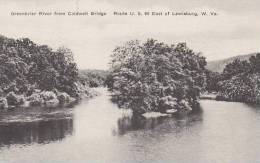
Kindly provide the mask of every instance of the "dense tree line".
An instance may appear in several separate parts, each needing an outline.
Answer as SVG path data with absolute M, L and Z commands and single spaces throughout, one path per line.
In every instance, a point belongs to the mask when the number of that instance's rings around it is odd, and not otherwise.
M 205 90 L 210 93 L 214 92 L 218 92 L 219 91 L 219 87 L 218 82 L 222 80 L 222 78 L 221 73 L 215 72 L 208 70 L 206 70 L 206 88 Z
M 219 94 L 218 99 L 226 100 L 230 101 L 234 101 L 250 103 L 255 103 L 260 104 L 260 53 L 259 53 L 254 56 L 250 56 L 249 61 L 246 60 L 242 61 L 238 59 L 235 60 L 227 65 L 224 69 L 222 74 L 221 75 L 221 79 L 217 84 L 219 88 Z
M 79 73 L 79 77 L 81 82 L 89 86 L 90 87 L 101 87 L 106 86 L 106 82 L 108 74 L 108 71 L 102 70 L 94 70 L 89 69 L 85 70 L 80 70 Z
M 142 44 L 138 41 L 128 41 L 125 45 L 116 47 L 113 53 L 110 68 L 111 73 L 108 77 L 108 86 L 113 93 L 113 99 L 122 107 L 130 107 L 136 112 L 142 113 L 144 112 L 153 111 L 164 112 L 170 109 L 175 109 L 182 111 L 192 110 L 193 106 L 198 105 L 198 98 L 201 90 L 205 89 L 206 83 L 206 79 L 205 68 L 206 62 L 204 57 L 188 48 L 185 43 L 180 43 L 176 45 L 170 45 L 151 39 Z
M 23 102 L 23 98 L 33 99 L 37 102 L 37 98 L 44 100 L 49 99 L 55 99 L 59 95 L 63 95 L 60 99 L 68 99 L 70 97 L 78 98 L 80 93 L 78 79 L 78 69 L 76 64 L 73 59 L 73 55 L 70 49 L 62 47 L 55 51 L 45 45 L 38 45 L 27 38 L 17 39 L 17 40 L 4 37 L 5 36 L 0 36 L 0 98 L 1 96 L 0 102 L 3 106 L 5 96 L 9 105 L 17 105 Z M 17 97 L 22 97 L 19 101 Z M 41 103 L 39 99 L 38 103 Z

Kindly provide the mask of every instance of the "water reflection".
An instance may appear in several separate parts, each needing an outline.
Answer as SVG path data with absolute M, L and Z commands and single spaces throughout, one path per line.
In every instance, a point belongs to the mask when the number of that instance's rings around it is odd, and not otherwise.
M 245 107 L 251 108 L 249 109 L 251 110 L 255 113 L 259 115 L 260 113 L 260 105 L 258 104 L 242 104 L 246 106 Z
M 2 146 L 4 145 L 19 144 L 44 143 L 47 143 L 52 141 L 56 141 L 60 140 L 73 133 L 73 119 L 69 118 L 64 118 L 66 119 L 55 119 L 46 121 L 26 122 L 15 122 L 11 123 L 3 124 L 0 125 L 0 145 Z
M 141 130 L 150 130 L 154 129 L 158 126 L 162 125 L 164 126 L 168 124 L 171 129 L 171 133 L 173 131 L 177 132 L 181 132 L 182 129 L 187 127 L 191 127 L 191 126 L 196 124 L 197 123 L 202 122 L 203 118 L 202 113 L 203 115 L 202 109 L 200 108 L 187 115 L 177 114 L 170 117 L 166 117 L 146 118 L 137 114 L 130 115 L 126 115 L 122 117 L 117 120 L 117 129 L 114 129 L 113 132 L 114 135 L 123 135 L 127 133 L 127 132 Z
M 132 115 L 131 111 L 118 108 L 115 104 L 111 103 L 109 93 L 104 89 L 101 95 L 88 101 L 83 101 L 77 105 L 74 109 L 62 108 L 61 109 L 21 110 L 0 113 L 0 144 L 5 145 L 2 149 L 0 146 L 0 162 L 10 162 L 14 163 L 29 162 L 39 163 L 46 162 L 61 162 L 65 163 L 80 162 L 114 162 L 112 163 L 130 162 L 217 162 L 216 161 L 225 163 L 236 162 L 255 162 L 260 159 L 259 153 L 260 147 L 260 114 L 259 109 L 241 103 L 225 102 L 209 100 L 200 100 L 202 110 L 197 110 L 187 116 L 177 115 L 170 117 L 163 117 L 146 119 L 142 116 Z M 17 145 L 14 144 L 29 144 L 31 145 Z M 38 143 L 47 143 L 43 145 L 38 145 Z
M 16 108 L 12 110 L 4 111 L 0 111 L 0 147 L 14 145 L 18 144 L 25 145 L 29 145 L 35 143 L 43 144 L 64 139 L 67 136 L 73 134 L 73 106 L 69 106 L 62 108 L 63 107 L 49 108 L 50 107 L 42 108 L 37 107 L 29 108 Z

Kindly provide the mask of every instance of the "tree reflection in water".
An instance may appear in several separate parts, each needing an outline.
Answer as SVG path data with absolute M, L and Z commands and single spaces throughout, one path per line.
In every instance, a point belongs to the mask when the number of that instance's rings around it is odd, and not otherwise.
M 7 111 L 2 111 L 0 115 L 0 147 L 18 144 L 25 145 L 29 145 L 34 143 L 45 144 L 55 141 L 63 140 L 67 136 L 73 134 L 73 114 L 72 110 L 75 104 L 71 104 L 64 107 L 58 107 L 54 108 L 50 107 L 42 108 L 38 107 L 26 108 L 17 108 L 13 110 Z
M 68 135 L 72 135 L 73 131 L 73 119 L 71 118 L 66 118 L 64 119 L 54 119 L 46 121 L 26 122 L 15 122 L 11 123 L 3 124 L 0 125 L 0 145 L 2 146 L 4 145 L 19 144 L 44 143 L 47 143 L 60 140 L 64 138 Z
M 60 140 L 64 138 L 68 135 L 72 135 L 73 131 L 73 119 L 71 118 L 67 118 L 63 119 L 53 119 L 45 121 L 25 122 L 17 122 L 2 124 L 0 126 L 0 145 L 2 146 L 4 145 L 19 144 L 44 143 L 47 143 Z
M 185 128 L 190 127 L 200 122 L 202 122 L 203 118 L 202 113 L 203 115 L 201 108 L 199 108 L 187 115 L 179 114 L 173 115 L 170 117 L 162 117 L 150 118 L 146 118 L 141 115 L 137 114 L 123 116 L 122 118 L 118 119 L 117 124 L 117 129 L 113 130 L 113 134 L 121 136 L 127 133 L 132 131 L 143 130 L 151 130 L 159 127 L 164 128 L 170 132 L 176 132 L 176 133 L 180 132 Z

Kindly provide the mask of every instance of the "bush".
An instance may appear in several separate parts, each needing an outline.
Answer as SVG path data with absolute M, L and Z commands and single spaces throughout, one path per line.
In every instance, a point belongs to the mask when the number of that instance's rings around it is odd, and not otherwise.
M 29 97 L 28 98 L 29 104 L 32 106 L 38 106 L 49 103 L 48 101 L 51 101 L 51 103 L 56 103 L 57 99 L 58 101 L 56 94 L 54 92 L 50 91 L 44 91 L 42 92 L 35 92 Z
M 71 98 L 67 93 L 63 92 L 64 93 L 58 93 L 57 97 L 59 101 L 61 104 L 66 103 L 71 101 Z
M 30 107 L 31 106 L 39 106 L 44 104 L 44 100 L 41 96 L 41 95 L 37 93 L 33 93 L 28 99 Z
M 6 98 L 4 98 L 0 97 L 0 109 L 4 109 L 8 108 L 8 103 Z
M 57 99 L 57 97 L 55 93 L 51 91 L 44 91 L 40 93 L 40 95 L 43 99 L 45 101 L 54 100 L 52 99 Z
M 177 99 L 172 97 L 173 96 L 166 96 L 161 98 L 161 102 L 160 106 L 163 107 L 160 109 L 165 110 L 175 108 L 177 108 L 178 104 Z
M 8 105 L 18 106 L 23 104 L 25 100 L 24 99 L 22 96 L 17 95 L 13 92 L 9 92 L 6 97 L 7 101 L 8 101 Z

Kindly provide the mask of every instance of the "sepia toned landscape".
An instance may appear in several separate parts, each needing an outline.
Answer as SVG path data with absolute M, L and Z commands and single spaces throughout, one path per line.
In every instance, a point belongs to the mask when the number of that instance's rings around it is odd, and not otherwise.
M 260 2 L 255 0 L 248 2 L 241 0 L 235 4 L 230 0 L 216 3 L 204 0 L 177 2 L 150 0 L 153 2 L 143 1 L 123 2 L 107 0 L 103 1 L 72 1 L 64 2 L 60 0 L 43 2 L 39 0 L 24 2 L 0 0 L 0 16 L 2 23 L 0 27 L 0 163 L 19 163 L 23 162 L 42 163 L 150 163 L 184 163 L 188 162 L 209 163 L 213 162 L 228 163 L 260 162 L 259 150 L 260 146 L 260 37 L 260 23 L 256 21 L 260 14 L 256 7 Z M 167 16 L 167 13 L 216 13 L 202 16 L 183 15 Z M 84 13 L 84 15 L 72 16 L 65 15 L 70 11 L 74 13 Z M 32 13 L 27 15 L 17 13 Z

